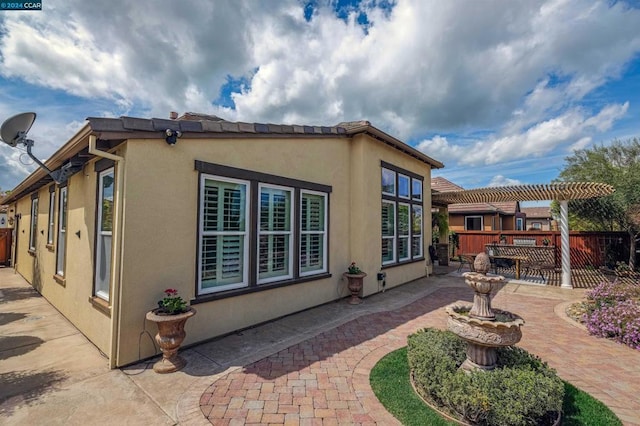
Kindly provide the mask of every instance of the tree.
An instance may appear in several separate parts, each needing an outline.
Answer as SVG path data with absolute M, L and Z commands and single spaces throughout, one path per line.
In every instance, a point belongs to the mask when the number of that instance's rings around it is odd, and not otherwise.
M 583 227 L 590 223 L 592 229 L 616 231 L 627 231 L 630 237 L 630 246 L 629 267 L 635 269 L 635 254 L 637 241 L 640 240 L 640 141 L 637 137 L 624 141 L 615 140 L 609 145 L 601 145 L 586 149 L 577 150 L 570 156 L 565 159 L 566 165 L 559 177 L 561 181 L 588 181 L 608 183 L 615 188 L 615 192 L 609 196 L 586 200 L 570 200 L 569 209 L 572 214 L 572 218 Z

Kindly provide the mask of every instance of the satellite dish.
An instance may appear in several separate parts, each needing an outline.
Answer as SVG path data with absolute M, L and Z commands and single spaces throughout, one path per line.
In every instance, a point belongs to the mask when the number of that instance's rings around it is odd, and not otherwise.
M 7 144 L 12 147 L 16 147 L 18 143 L 25 143 L 26 136 L 35 121 L 36 113 L 32 112 L 28 112 L 24 113 L 18 114 L 6 120 L 0 128 L 0 138 Z

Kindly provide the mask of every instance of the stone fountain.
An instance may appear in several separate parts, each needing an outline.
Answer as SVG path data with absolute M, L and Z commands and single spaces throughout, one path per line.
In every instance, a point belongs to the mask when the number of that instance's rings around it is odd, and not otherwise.
M 445 309 L 448 315 L 448 329 L 463 339 L 467 342 L 467 358 L 460 368 L 466 371 L 480 370 L 485 371 L 493 370 L 496 366 L 497 356 L 496 348 L 503 346 L 511 346 L 520 341 L 522 334 L 520 327 L 524 324 L 524 320 L 519 316 L 509 312 L 491 308 L 491 294 L 506 280 L 501 276 L 487 276 L 490 266 L 489 256 L 482 252 L 476 258 L 474 264 L 475 272 L 468 272 L 463 274 L 465 281 L 475 292 L 473 306 L 448 305 Z

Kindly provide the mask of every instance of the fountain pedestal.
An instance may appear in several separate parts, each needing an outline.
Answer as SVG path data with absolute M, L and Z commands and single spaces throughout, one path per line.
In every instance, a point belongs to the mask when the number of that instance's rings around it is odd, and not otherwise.
M 445 309 L 448 315 L 448 329 L 463 339 L 467 342 L 467 358 L 460 368 L 466 371 L 480 370 L 487 371 L 495 369 L 497 358 L 496 348 L 502 346 L 511 346 L 519 342 L 522 336 L 520 328 L 525 322 L 522 318 L 512 313 L 491 308 L 491 293 L 506 280 L 501 276 L 486 276 L 490 266 L 488 256 L 483 253 L 476 257 L 474 264 L 475 272 L 470 272 L 463 274 L 466 283 L 475 291 L 473 306 L 448 305 Z

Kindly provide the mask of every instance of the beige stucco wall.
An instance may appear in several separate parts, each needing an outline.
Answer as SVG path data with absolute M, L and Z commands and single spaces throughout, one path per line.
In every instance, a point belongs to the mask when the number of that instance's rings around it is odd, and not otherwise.
M 342 274 L 353 259 L 370 275 L 365 280 L 364 296 L 378 291 L 376 275 L 381 266 L 381 178 L 380 159 L 425 176 L 425 196 L 429 195 L 430 170 L 428 166 L 368 137 L 357 137 L 352 140 L 344 138 L 308 139 L 247 139 L 179 140 L 173 148 L 161 140 L 134 140 L 127 142 L 122 277 L 122 307 L 119 328 L 120 337 L 117 364 L 124 365 L 155 353 L 149 338 L 139 339 L 143 326 L 152 336 L 156 331 L 155 323 L 143 322 L 144 314 L 154 307 L 166 288 L 176 288 L 185 299 L 194 299 L 196 289 L 198 173 L 194 168 L 194 161 L 198 160 L 332 186 L 329 204 L 329 264 L 332 277 L 194 305 L 199 313 L 187 322 L 186 344 L 194 343 L 337 299 L 348 294 Z M 387 269 L 387 289 L 425 275 L 425 261 Z M 430 224 L 430 197 L 425 201 L 424 224 Z M 425 254 L 430 238 L 430 226 L 425 226 Z
M 56 264 L 59 190 L 56 186 L 54 245 L 47 247 L 47 232 L 49 217 L 49 185 L 38 190 L 39 202 L 38 229 L 35 253 L 29 253 L 28 248 L 29 244 L 31 196 L 27 195 L 17 202 L 17 212 L 22 214 L 18 231 L 18 249 L 15 267 L 17 271 L 29 282 L 57 309 L 66 317 L 102 351 L 108 354 L 109 346 L 109 329 L 110 319 L 108 315 L 96 309 L 89 300 L 93 294 L 93 252 L 95 228 L 95 196 L 97 180 L 92 161 L 70 178 L 67 185 L 68 191 L 68 214 L 66 248 L 65 278 L 63 282 L 59 282 L 54 279 Z

